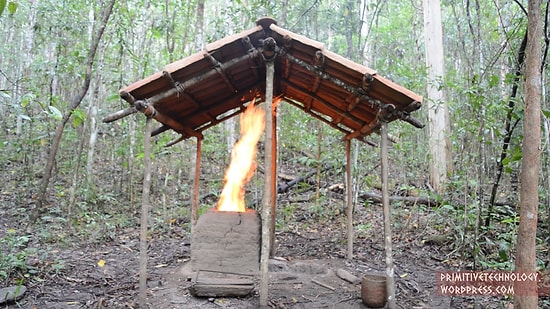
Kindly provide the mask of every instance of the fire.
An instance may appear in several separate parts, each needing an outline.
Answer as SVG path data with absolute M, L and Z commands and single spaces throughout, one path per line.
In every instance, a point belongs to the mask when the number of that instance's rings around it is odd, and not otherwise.
M 222 211 L 228 211 L 245 212 L 246 210 L 244 199 L 245 190 L 245 186 L 251 178 L 256 168 L 255 155 L 256 157 L 256 147 L 259 140 L 265 129 L 265 111 L 261 108 L 255 106 L 253 101 L 241 116 L 240 121 L 240 129 L 241 137 L 233 147 L 231 155 L 231 161 L 224 177 L 224 186 L 217 206 L 217 210 Z

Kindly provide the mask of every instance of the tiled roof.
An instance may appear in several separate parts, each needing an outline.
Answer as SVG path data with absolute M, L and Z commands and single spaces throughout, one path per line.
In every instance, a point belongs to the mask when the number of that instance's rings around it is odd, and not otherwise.
M 389 121 L 400 119 L 408 122 L 417 127 L 423 126 L 409 114 L 420 108 L 422 97 L 379 75 L 373 70 L 329 51 L 320 43 L 277 26 L 276 21 L 270 18 L 264 18 L 257 21 L 258 26 L 207 45 L 205 50 L 168 65 L 163 70 L 120 90 L 121 97 L 131 104 L 129 109 L 108 116 L 104 121 L 111 121 L 139 110 L 151 116 L 163 125 L 153 131 L 155 135 L 170 129 L 179 132 L 182 136 L 180 140 L 193 136 L 201 137 L 204 130 L 244 111 L 245 107 L 252 102 L 259 103 L 263 102 L 266 85 L 266 61 L 274 61 L 274 96 L 301 109 L 344 133 L 346 139 L 356 138 L 361 139 L 377 131 L 382 120 Z

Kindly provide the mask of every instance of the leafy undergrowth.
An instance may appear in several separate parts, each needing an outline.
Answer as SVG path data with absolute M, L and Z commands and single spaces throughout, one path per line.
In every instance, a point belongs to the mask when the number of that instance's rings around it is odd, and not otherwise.
M 8 178 L 0 196 L 0 286 L 24 285 L 29 289 L 24 299 L 6 308 L 74 308 L 70 304 L 87 307 L 130 308 L 137 307 L 139 217 L 138 208 L 127 203 L 125 194 L 104 193 L 100 195 L 83 191 L 80 202 L 73 207 L 71 217 L 67 217 L 63 196 L 54 196 L 30 235 L 25 232 L 26 216 L 35 202 L 23 179 Z M 401 308 L 428 308 L 440 299 L 434 296 L 434 280 L 437 271 L 452 270 L 464 270 L 511 269 L 514 257 L 514 237 L 518 224 L 508 216 L 496 217 L 490 231 L 482 231 L 477 235 L 471 230 L 472 220 L 462 205 L 445 202 L 435 207 L 397 202 L 393 204 L 393 236 L 397 297 Z M 362 201 L 357 202 L 354 216 L 354 260 L 346 263 L 346 215 L 343 192 L 329 180 L 324 182 L 317 196 L 311 182 L 305 182 L 278 196 L 278 211 L 276 225 L 276 256 L 286 260 L 330 260 L 339 261 L 358 276 L 368 271 L 383 271 L 385 267 L 382 206 L 376 202 Z M 158 196 L 152 198 L 159 204 L 173 206 L 153 207 L 150 220 L 149 251 L 149 288 L 156 291 L 171 283 L 171 274 L 189 260 L 189 204 L 179 202 L 160 203 Z M 443 303 L 453 308 L 507 308 L 511 301 L 508 297 L 456 297 L 443 299 Z M 538 246 L 540 269 L 544 269 L 548 251 L 548 235 L 541 234 Z M 292 308 L 292 304 L 281 305 L 282 295 L 271 294 L 272 308 Z M 204 210 L 215 204 L 217 194 L 207 194 L 201 201 Z M 257 303 L 257 298 L 253 297 L 224 307 L 233 308 Z M 204 308 L 220 308 L 224 304 L 204 302 Z M 541 307 L 550 306 L 549 298 L 541 298 Z M 326 293 L 323 287 L 319 287 L 319 293 Z M 294 308 L 302 308 L 298 300 Z M 210 192 L 207 187 L 201 192 Z

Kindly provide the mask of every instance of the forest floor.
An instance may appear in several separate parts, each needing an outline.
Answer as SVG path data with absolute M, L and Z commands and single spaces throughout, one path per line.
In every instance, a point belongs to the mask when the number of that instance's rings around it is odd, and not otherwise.
M 69 215 L 62 201 L 68 197 L 62 194 L 50 197 L 47 208 L 31 234 L 25 233 L 28 213 L 35 203 L 27 179 L 13 166 L 6 166 L 1 177 L 0 208 L 0 271 L 8 269 L 0 288 L 22 283 L 28 290 L 17 302 L 5 304 L 0 300 L 0 308 L 10 309 L 119 308 L 138 308 L 139 264 L 139 209 L 131 209 L 114 195 L 105 193 L 93 195 L 105 205 L 84 203 L 74 207 Z M 335 274 L 342 269 L 359 278 L 367 274 L 384 273 L 385 261 L 382 205 L 375 202 L 361 201 L 356 204 L 354 215 L 354 255 L 351 261 L 346 259 L 347 242 L 345 208 L 341 186 L 323 185 L 318 202 L 314 199 L 315 193 L 306 182 L 278 196 L 275 258 L 270 262 L 269 308 L 365 308 L 361 300 L 361 284 L 347 282 Z M 472 246 L 452 229 L 458 225 L 446 209 L 409 202 L 392 203 L 393 245 L 397 307 L 402 308 L 510 308 L 511 300 L 505 296 L 437 296 L 435 289 L 436 274 L 441 271 L 469 270 L 475 267 L 469 254 Z M 148 241 L 148 308 L 259 308 L 259 277 L 251 294 L 241 298 L 200 298 L 191 295 L 190 247 L 188 206 L 177 205 L 169 212 L 158 207 L 152 210 Z M 210 194 L 200 201 L 204 205 L 216 205 L 216 196 Z M 550 306 L 548 297 L 541 305 Z M 56 189 L 64 186 L 55 184 Z
M 4 240 L 0 246 L 18 247 L 17 238 L 25 250 L 24 265 L 10 274 L 0 287 L 14 285 L 22 278 L 27 290 L 23 298 L 14 303 L 0 305 L 1 308 L 49 309 L 80 308 L 138 308 L 139 230 L 138 226 L 118 228 L 100 241 L 74 236 L 71 228 L 64 227 L 63 214 L 44 216 L 32 235 L 24 235 L 26 211 L 21 205 L 31 205 L 32 196 L 22 196 L 15 191 L 24 189 L 12 183 L 5 186 L 0 195 L 0 239 Z M 354 256 L 351 261 L 346 260 L 346 221 L 342 196 L 324 191 L 321 206 L 312 206 L 310 202 L 289 201 L 289 195 L 279 196 L 279 208 L 276 237 L 276 259 L 270 264 L 269 308 L 365 308 L 361 301 L 361 285 L 348 282 L 335 275 L 336 271 L 342 269 L 360 278 L 366 274 L 383 272 L 385 265 L 382 208 L 380 204 L 372 203 L 357 207 L 354 216 L 355 233 Z M 510 308 L 510 299 L 504 296 L 480 297 L 459 297 L 439 296 L 434 292 L 437 271 L 463 270 L 471 269 L 472 263 L 454 246 L 455 236 L 432 238 L 444 234 L 441 222 L 433 221 L 432 208 L 401 204 L 394 215 L 393 248 L 397 304 L 399 308 Z M 199 298 L 191 296 L 190 246 L 187 218 L 176 218 L 164 226 L 150 231 L 148 254 L 148 292 L 149 308 L 259 308 L 258 284 L 249 296 L 241 298 Z

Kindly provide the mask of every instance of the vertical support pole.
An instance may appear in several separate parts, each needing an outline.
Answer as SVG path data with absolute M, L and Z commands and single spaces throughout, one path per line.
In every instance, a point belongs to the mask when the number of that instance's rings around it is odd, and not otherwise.
M 265 106 L 266 116 L 265 163 L 265 175 L 262 208 L 262 226 L 261 251 L 260 288 L 259 292 L 260 296 L 260 306 L 267 307 L 268 303 L 268 294 L 269 274 L 268 270 L 269 264 L 269 258 L 271 245 L 272 209 L 273 204 L 271 200 L 273 196 L 271 183 L 273 176 L 273 161 L 271 157 L 272 153 L 272 128 L 273 130 L 272 121 L 273 89 L 274 69 L 274 65 L 273 61 L 266 60 L 266 93 Z
M 388 139 L 387 122 L 382 119 L 381 126 L 381 163 L 382 193 L 382 197 L 384 220 L 384 237 L 385 249 L 386 271 L 386 284 L 388 308 L 393 309 L 397 308 L 396 307 L 394 273 L 392 250 L 392 234 L 391 219 L 390 204 L 388 188 Z
M 193 234 L 196 223 L 198 219 L 199 194 L 200 171 L 201 161 L 201 152 L 202 138 L 197 137 L 197 145 L 195 163 L 195 172 L 193 184 L 194 188 L 193 189 L 192 214 L 191 215 L 191 234 Z
M 147 287 L 146 283 L 147 277 L 147 235 L 148 227 L 149 205 L 150 186 L 151 176 L 151 158 L 150 154 L 151 126 L 151 117 L 147 117 L 144 135 L 144 176 L 142 198 L 140 228 L 140 245 L 139 268 L 139 299 L 140 307 L 147 308 Z
M 274 256 L 276 251 L 275 238 L 276 213 L 277 197 L 277 175 L 276 177 L 277 169 L 277 140 L 277 105 L 272 98 L 271 119 L 272 119 L 271 128 L 272 145 L 271 152 L 271 214 L 270 249 L 270 257 Z
M 351 164 L 351 139 L 346 139 L 345 142 L 346 168 L 346 196 L 347 212 L 346 210 L 347 218 L 347 260 L 351 260 L 353 257 L 353 242 L 354 238 L 353 215 L 352 185 Z

